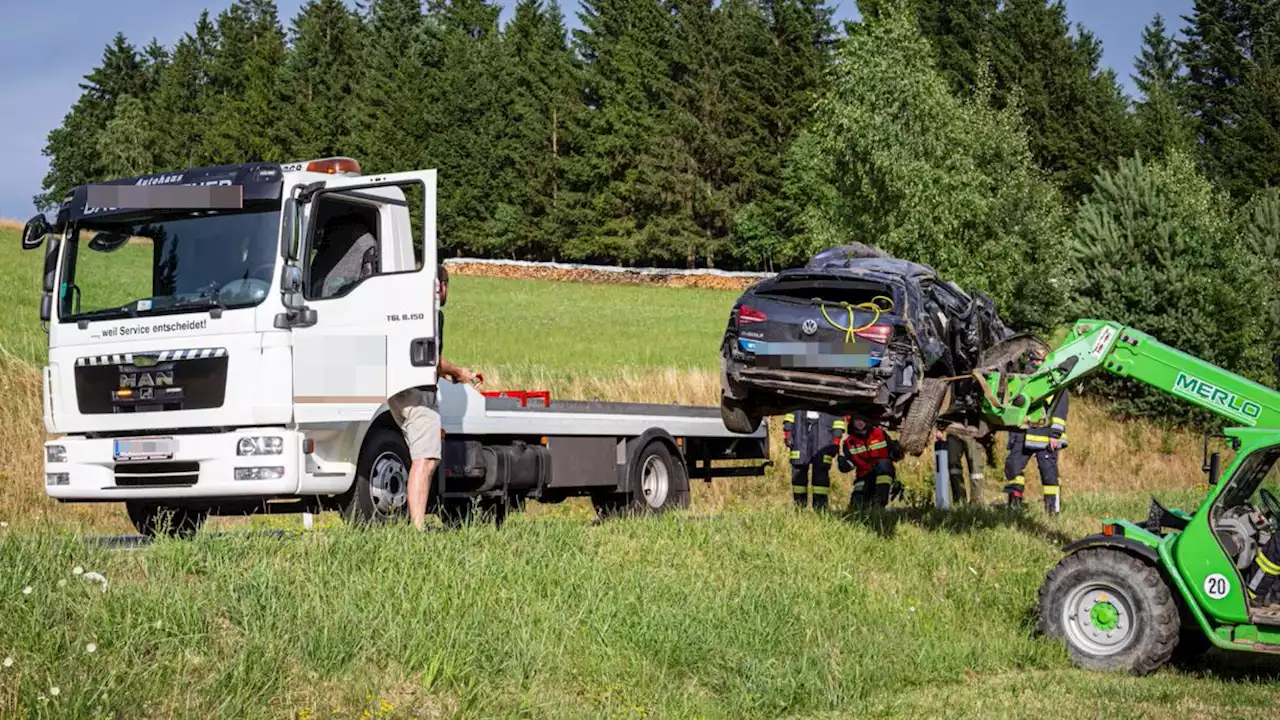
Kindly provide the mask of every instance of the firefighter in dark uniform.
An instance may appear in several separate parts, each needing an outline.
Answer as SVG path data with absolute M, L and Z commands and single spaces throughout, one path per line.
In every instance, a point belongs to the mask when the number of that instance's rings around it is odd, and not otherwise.
M 853 415 L 848 425 L 848 432 L 840 446 L 839 467 L 842 472 L 853 472 L 854 480 L 850 500 L 850 507 L 867 507 L 873 502 L 881 508 L 886 507 L 891 497 L 901 494 L 901 485 L 897 482 L 895 462 L 904 456 L 897 441 L 889 437 L 883 429 L 873 425 L 864 418 Z
M 946 448 L 952 500 L 957 503 L 966 501 L 970 504 L 981 504 L 983 496 L 984 473 L 987 455 L 980 447 L 979 443 L 972 437 L 938 431 L 935 436 L 936 444 Z M 968 487 L 966 492 L 965 477 L 967 469 Z
M 788 449 L 792 472 L 792 491 L 794 504 L 801 509 L 807 506 L 811 468 L 812 472 L 812 507 L 816 510 L 826 510 L 829 504 L 830 486 L 830 467 L 837 451 L 837 447 L 848 426 L 842 417 L 815 411 L 799 411 L 786 414 L 783 421 L 784 440 Z
M 1061 450 L 1067 448 L 1066 427 L 1069 403 L 1069 394 L 1064 388 L 1052 402 L 1048 426 L 1011 431 L 1008 440 L 1008 454 L 1005 465 L 1006 485 L 1004 489 L 1010 507 L 1019 508 L 1022 504 L 1025 482 L 1024 470 L 1034 455 L 1038 465 L 1046 513 L 1057 514 L 1061 509 L 1058 457 Z
M 1280 601 L 1280 533 L 1273 535 L 1265 546 L 1259 548 L 1256 553 L 1249 572 L 1246 576 L 1246 588 L 1251 603 L 1256 606 L 1271 606 Z

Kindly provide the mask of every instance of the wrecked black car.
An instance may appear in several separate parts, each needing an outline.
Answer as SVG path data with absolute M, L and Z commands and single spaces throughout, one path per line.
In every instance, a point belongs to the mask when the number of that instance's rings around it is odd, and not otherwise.
M 917 455 L 931 445 L 935 429 L 943 425 L 966 427 L 973 436 L 986 434 L 980 419 L 981 389 L 975 381 L 963 379 L 975 370 L 997 367 L 1019 356 L 1035 340 L 1015 334 L 997 316 L 993 301 L 980 293 L 970 293 L 939 277 L 932 267 L 895 258 L 868 246 L 856 244 L 829 249 L 812 258 L 804 267 L 785 270 L 746 289 L 732 308 L 721 346 L 721 416 L 730 432 L 754 432 L 764 417 L 800 410 L 818 410 L 840 414 L 859 414 L 887 428 L 898 429 L 903 451 Z M 945 414 L 941 408 L 949 388 L 953 398 Z

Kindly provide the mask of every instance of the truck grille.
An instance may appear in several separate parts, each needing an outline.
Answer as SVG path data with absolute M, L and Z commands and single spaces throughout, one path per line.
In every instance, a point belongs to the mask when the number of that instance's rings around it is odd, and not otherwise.
M 192 485 L 196 484 L 200 467 L 199 462 L 145 462 L 117 464 L 115 468 L 115 482 L 117 486 L 126 487 Z
M 227 378 L 228 358 L 225 349 L 176 350 L 83 358 L 78 360 L 74 369 L 77 404 L 81 414 L 98 414 L 210 409 L 221 407 L 224 402 Z

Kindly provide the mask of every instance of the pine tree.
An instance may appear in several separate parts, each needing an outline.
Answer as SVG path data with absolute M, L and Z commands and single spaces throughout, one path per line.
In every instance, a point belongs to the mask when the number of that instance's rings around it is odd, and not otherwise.
M 201 14 L 192 33 L 187 33 L 176 44 L 169 62 L 159 78 L 158 88 L 148 113 L 156 170 L 174 169 L 203 165 L 212 161 L 205 142 L 208 122 L 204 114 L 210 105 L 210 70 L 215 39 L 215 29 L 206 10 Z
M 564 21 L 558 4 L 553 0 L 544 6 L 541 0 L 521 0 L 504 32 L 504 50 L 509 76 L 508 121 L 503 142 L 505 173 L 512 180 L 502 191 L 501 205 L 495 212 L 489 233 L 496 246 L 513 258 L 544 259 L 557 256 L 567 177 L 567 158 L 577 150 L 579 139 L 573 132 L 582 109 L 580 70 L 567 43 Z
M 286 66 L 288 154 L 297 159 L 337 155 L 346 152 L 344 144 L 351 134 L 349 107 L 352 103 L 360 59 L 359 21 L 341 0 L 308 0 L 293 20 L 291 32 L 291 50 Z
M 493 217 L 503 188 L 510 180 L 504 177 L 502 153 L 496 152 L 506 131 L 505 103 L 509 95 L 510 74 L 504 64 L 498 22 L 501 7 L 484 0 L 444 0 L 428 4 L 427 89 L 423 99 L 431 109 L 425 118 L 427 130 L 423 157 L 427 166 L 439 169 L 444 180 L 438 187 L 439 229 L 442 246 L 457 249 L 488 245 L 488 224 Z
M 673 127 L 677 88 L 672 81 L 671 51 L 675 43 L 668 9 L 658 0 L 585 0 L 580 15 L 583 29 L 576 31 L 575 44 L 585 63 L 586 102 L 591 111 L 584 115 L 584 133 L 588 139 L 577 174 L 583 205 L 575 218 L 580 232 L 566 242 L 566 254 L 575 259 L 634 262 L 642 258 L 661 262 L 686 261 L 685 249 L 697 239 L 690 218 L 681 216 L 680 198 L 672 193 L 676 163 Z
M 1117 158 L 1133 153 L 1137 135 L 1127 109 L 1128 103 L 1112 71 L 1100 71 L 1102 45 L 1089 31 L 1079 27 L 1073 36 L 1062 0 L 1006 0 L 992 23 L 992 48 L 998 103 L 1003 106 L 1016 96 L 1029 126 L 1031 148 L 1040 165 L 1051 173 L 1070 199 L 1078 199 L 1088 192 L 1097 169 L 1112 165 Z
M 208 119 L 210 127 L 206 136 L 210 156 L 217 162 L 244 162 L 252 160 L 285 160 L 285 107 L 282 82 L 285 57 L 284 33 L 273 0 L 239 0 L 218 16 L 217 23 L 217 47 L 211 60 L 210 73 L 212 91 Z
M 1117 170 L 1100 172 L 1093 192 L 1080 207 L 1072 258 L 1078 275 L 1089 279 L 1077 293 L 1077 312 L 1086 317 L 1103 317 L 1144 329 L 1162 341 L 1215 364 L 1269 385 L 1274 382 L 1273 352 L 1277 330 L 1271 321 L 1276 297 L 1263 256 L 1253 251 L 1240 232 L 1233 231 L 1230 200 L 1196 169 L 1189 157 L 1174 149 L 1164 162 L 1146 163 L 1137 158 L 1122 160 Z M 1118 409 L 1137 415 L 1157 414 L 1180 419 L 1194 418 L 1185 405 L 1131 383 L 1105 382 L 1097 386 L 1120 403 Z
M 1241 201 L 1262 188 L 1280 183 L 1280 76 L 1280 8 L 1276 3 L 1259 0 L 1196 0 L 1181 49 L 1187 66 L 1186 107 L 1191 115 L 1201 151 L 1202 167 Z
M 146 113 L 142 101 L 130 95 L 123 95 L 116 101 L 114 116 L 96 137 L 96 149 L 102 172 L 108 177 L 124 177 L 141 175 L 153 170 L 154 163 L 149 143 L 138 140 L 150 136 Z
M 1180 90 L 1182 65 L 1176 42 L 1168 33 L 1162 16 L 1158 14 L 1143 31 L 1143 48 L 1135 63 L 1136 74 L 1132 76 L 1143 97 L 1136 107 L 1136 119 L 1139 129 L 1141 150 L 1149 156 L 1160 157 L 1170 150 L 1189 151 L 1193 148 L 1188 122 L 1179 107 L 1178 97 Z
M 344 144 L 359 161 L 366 172 L 386 172 L 424 166 L 424 147 L 427 134 L 426 120 L 434 111 L 427 99 L 426 67 L 423 61 L 424 47 L 424 23 L 418 0 L 371 0 L 365 12 L 358 74 L 354 101 L 349 104 L 348 126 L 352 136 Z M 449 176 L 441 174 L 440 185 L 454 182 Z
M 49 133 L 43 153 L 49 159 L 50 169 L 42 183 L 42 193 L 33 199 L 38 208 L 45 210 L 56 206 L 70 189 L 80 184 L 106 178 L 107 171 L 98 154 L 98 136 L 115 115 L 116 102 L 126 95 L 138 98 L 146 97 L 147 73 L 145 61 L 123 35 L 118 33 L 104 51 L 101 64 L 85 76 L 81 96 L 65 117 L 62 124 Z

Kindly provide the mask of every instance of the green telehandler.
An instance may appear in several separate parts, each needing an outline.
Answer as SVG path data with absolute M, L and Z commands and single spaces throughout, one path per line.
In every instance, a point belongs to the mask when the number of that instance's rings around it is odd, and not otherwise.
M 1219 452 L 1209 453 L 1209 436 L 1205 437 L 1205 465 L 1210 491 L 1194 513 L 1164 507 L 1153 498 L 1148 517 L 1140 522 L 1104 518 L 1101 532 L 1067 545 L 1063 559 L 1048 573 L 1039 593 L 1037 630 L 1064 641 L 1074 663 L 1081 667 L 1144 674 L 1157 670 L 1176 654 L 1189 658 L 1213 647 L 1247 652 L 1280 653 L 1280 595 L 1253 591 L 1268 570 L 1280 571 L 1262 552 L 1280 529 L 1280 471 L 1272 471 L 1280 457 L 1280 393 L 1175 349 L 1142 332 L 1110 321 L 1084 319 L 1077 321 L 1064 342 L 1028 373 L 992 372 L 975 376 L 984 396 L 983 415 L 989 427 L 1011 429 L 1041 424 L 1058 393 L 1088 376 L 1103 372 L 1139 381 L 1222 416 L 1231 424 L 1218 436 L 1236 453 L 1224 470 Z

